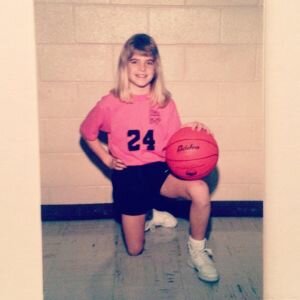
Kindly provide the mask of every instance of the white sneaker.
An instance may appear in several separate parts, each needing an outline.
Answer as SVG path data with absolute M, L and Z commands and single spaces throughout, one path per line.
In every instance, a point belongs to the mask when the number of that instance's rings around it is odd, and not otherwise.
M 177 226 L 177 220 L 174 216 L 167 212 L 164 212 L 153 209 L 153 215 L 151 220 L 145 222 L 145 231 L 152 230 L 150 231 L 154 231 L 156 227 L 160 227 L 158 226 L 169 228 L 173 228 Z
M 197 271 L 199 279 L 200 279 L 207 282 L 215 282 L 219 280 L 219 275 L 214 263 L 211 258 L 212 257 L 212 253 L 211 249 L 203 248 L 205 249 L 200 250 L 196 249 L 192 249 L 192 247 L 190 243 L 188 243 L 189 253 L 190 253 L 190 257 L 188 261 L 189 266 L 193 268 Z

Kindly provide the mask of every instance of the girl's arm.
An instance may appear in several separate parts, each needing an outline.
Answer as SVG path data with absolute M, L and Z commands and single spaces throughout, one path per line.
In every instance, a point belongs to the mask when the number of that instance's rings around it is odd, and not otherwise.
M 88 145 L 91 149 L 102 161 L 105 165 L 111 169 L 121 170 L 127 167 L 126 166 L 120 159 L 118 159 L 113 157 L 98 139 L 94 140 L 85 140 Z

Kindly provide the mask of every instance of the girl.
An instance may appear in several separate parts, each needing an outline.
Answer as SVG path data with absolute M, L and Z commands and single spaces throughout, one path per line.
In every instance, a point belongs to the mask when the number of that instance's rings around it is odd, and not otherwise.
M 190 258 L 189 265 L 197 270 L 200 279 L 210 282 L 215 282 L 220 278 L 211 257 L 211 250 L 205 247 L 205 235 L 210 213 L 210 198 L 208 186 L 203 180 L 187 181 L 176 178 L 169 171 L 165 161 L 164 147 L 172 134 L 179 129 L 181 125 L 175 104 L 164 84 L 161 61 L 157 46 L 153 38 L 146 34 L 136 34 L 127 40 L 120 54 L 116 87 L 107 95 L 103 97 L 89 113 L 81 125 L 80 132 L 89 146 L 103 162 L 107 166 L 113 170 L 112 174 L 113 196 L 116 206 L 120 213 L 125 242 L 129 255 L 138 255 L 142 253 L 144 248 L 145 226 L 146 213 L 153 208 L 163 197 L 174 198 L 180 197 L 191 201 L 190 216 L 190 233 L 188 244 Z M 146 227 L 158 225 L 169 227 L 176 227 L 176 219 L 170 214 L 154 210 L 153 219 Z M 108 151 L 97 138 L 100 130 L 108 133 Z M 197 130 L 204 128 L 200 123 L 194 122 L 183 126 L 190 126 Z

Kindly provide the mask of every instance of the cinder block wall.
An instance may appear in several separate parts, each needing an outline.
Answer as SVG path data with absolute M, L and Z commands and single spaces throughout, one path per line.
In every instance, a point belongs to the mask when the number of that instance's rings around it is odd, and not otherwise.
M 101 173 L 90 161 L 80 147 L 78 127 L 93 104 L 112 87 L 116 69 L 116 63 L 121 46 L 128 37 L 137 32 L 145 32 L 151 34 L 159 44 L 167 83 L 177 104 L 183 121 L 199 120 L 207 124 L 215 134 L 220 146 L 219 175 L 219 184 L 213 196 L 213 200 L 262 200 L 264 188 L 264 109 L 262 93 L 262 0 L 84 0 L 35 0 L 36 35 L 38 60 L 40 139 L 42 192 L 42 204 L 50 204 L 107 203 L 112 201 L 110 180 Z

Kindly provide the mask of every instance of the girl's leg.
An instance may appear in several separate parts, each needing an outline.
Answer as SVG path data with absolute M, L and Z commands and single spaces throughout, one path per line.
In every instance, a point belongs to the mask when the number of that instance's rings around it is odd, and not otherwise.
M 198 181 L 186 181 L 178 179 L 171 175 L 169 175 L 165 181 L 161 188 L 161 193 L 165 196 L 173 198 L 182 197 L 191 201 L 190 216 L 190 227 L 191 233 L 188 242 L 188 247 L 190 256 L 189 261 L 190 266 L 197 270 L 199 279 L 209 282 L 215 282 L 219 280 L 219 275 L 213 262 L 210 257 L 212 254 L 211 250 L 206 248 L 205 245 L 206 240 L 205 237 L 210 214 L 210 198 L 208 186 L 204 181 L 196 180 Z
M 190 216 L 190 223 L 191 235 L 193 239 L 200 240 L 204 240 L 208 224 L 210 213 L 210 199 L 209 190 L 207 184 L 203 181 L 199 180 L 195 181 L 191 181 L 181 180 L 177 178 L 170 174 L 165 181 L 161 188 L 161 194 L 168 197 L 173 198 L 182 197 L 186 199 L 191 201 Z
M 136 256 L 142 253 L 144 248 L 144 239 L 145 241 L 144 235 L 145 219 L 146 215 L 140 215 L 134 216 L 122 214 L 122 227 L 125 241 L 127 248 L 128 254 L 134 256 Z

